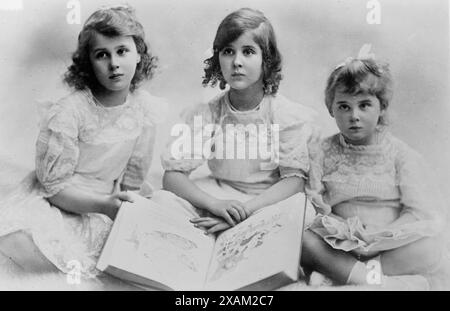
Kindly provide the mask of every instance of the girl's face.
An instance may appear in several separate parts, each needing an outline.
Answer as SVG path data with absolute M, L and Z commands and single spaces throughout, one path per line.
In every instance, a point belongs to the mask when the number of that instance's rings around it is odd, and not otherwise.
M 99 83 L 108 91 L 114 92 L 119 91 L 129 90 L 130 84 L 134 76 L 137 64 L 141 61 L 140 55 L 137 51 L 133 38 L 130 36 L 107 37 L 101 34 L 96 33 L 93 38 L 89 55 L 90 61 L 95 75 Z
M 258 44 L 254 40 L 251 31 L 246 31 L 237 39 L 222 49 L 219 53 L 219 59 L 221 71 L 224 78 L 231 88 L 238 90 L 243 90 L 255 85 L 256 84 L 261 84 L 262 89 L 262 51 Z
M 332 115 L 335 119 L 338 127 L 340 131 L 344 136 L 348 142 L 354 145 L 369 145 L 375 143 L 375 136 L 376 128 L 378 124 L 380 116 L 384 114 L 385 110 L 381 108 L 380 102 L 377 97 L 369 94 L 361 94 L 353 95 L 336 90 L 335 97 L 332 106 Z

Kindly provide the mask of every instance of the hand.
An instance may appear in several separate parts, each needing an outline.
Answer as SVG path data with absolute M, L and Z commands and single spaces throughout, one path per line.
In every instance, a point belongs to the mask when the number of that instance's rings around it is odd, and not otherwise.
M 112 219 L 114 220 L 119 209 L 122 205 L 123 202 L 125 201 L 133 203 L 134 201 L 129 193 L 125 191 L 121 191 L 108 196 L 103 209 L 104 213 Z
M 327 215 L 328 215 L 333 212 L 332 211 L 331 206 L 322 202 L 321 199 L 318 203 L 314 198 L 311 201 L 311 203 L 316 212 L 316 214 Z
M 246 219 L 250 214 L 244 204 L 238 201 L 234 200 L 219 200 L 207 208 L 213 214 L 222 218 L 231 226 L 235 226 L 236 222 L 238 223 Z
M 194 225 L 196 227 L 202 229 L 206 231 L 205 234 L 207 235 L 218 232 L 223 231 L 231 227 L 224 219 L 216 217 L 198 217 L 200 218 L 195 218 L 190 220 Z

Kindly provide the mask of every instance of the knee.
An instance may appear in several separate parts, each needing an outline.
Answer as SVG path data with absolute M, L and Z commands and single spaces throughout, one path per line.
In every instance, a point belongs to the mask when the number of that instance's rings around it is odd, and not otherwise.
M 427 273 L 435 269 L 442 259 L 443 251 L 442 244 L 438 238 L 431 237 L 427 237 L 411 243 L 401 248 L 386 252 L 382 256 L 382 263 L 383 269 L 388 274 L 398 274 L 399 270 L 403 274 L 420 274 Z
M 0 238 L 0 251 L 24 271 L 33 272 L 41 272 L 56 271 L 54 265 L 49 262 L 36 246 L 29 235 L 21 231 L 17 231 L 6 236 Z
M 414 249 L 413 254 L 413 258 L 419 263 L 420 263 L 423 269 L 429 269 L 437 265 L 440 261 L 444 250 L 442 246 L 441 241 L 437 238 L 431 237 L 429 238 L 424 238 L 416 242 L 413 246 Z
M 315 249 L 320 242 L 321 238 L 310 230 L 307 230 L 303 233 L 302 250 L 311 250 Z

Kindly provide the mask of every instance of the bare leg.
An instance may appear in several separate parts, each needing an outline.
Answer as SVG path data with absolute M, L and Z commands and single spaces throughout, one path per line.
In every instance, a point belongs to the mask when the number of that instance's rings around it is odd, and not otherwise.
M 334 249 L 324 242 L 322 238 L 310 230 L 304 231 L 302 249 L 301 265 L 306 268 L 315 270 L 329 277 L 334 281 L 341 284 L 346 284 L 351 271 L 357 261 L 351 254 L 343 251 Z
M 18 231 L 2 237 L 0 237 L 0 252 L 10 259 L 19 266 L 26 272 L 37 272 L 39 273 L 44 272 L 57 271 L 56 267 L 49 261 L 45 257 L 36 246 L 29 235 L 21 231 Z
M 383 272 L 386 275 L 426 274 L 430 273 L 437 268 L 438 265 L 441 260 L 443 253 L 443 249 L 442 247 L 443 243 L 440 238 L 423 238 L 419 240 L 395 249 L 383 252 L 381 256 L 381 264 Z

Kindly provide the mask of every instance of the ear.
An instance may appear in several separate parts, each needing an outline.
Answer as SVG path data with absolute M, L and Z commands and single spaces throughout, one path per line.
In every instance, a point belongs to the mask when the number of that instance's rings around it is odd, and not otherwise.
M 137 64 L 141 62 L 141 56 L 138 52 L 138 56 L 136 62 Z
M 386 109 L 387 111 L 386 107 L 380 106 L 380 117 L 384 117 L 386 113 Z

